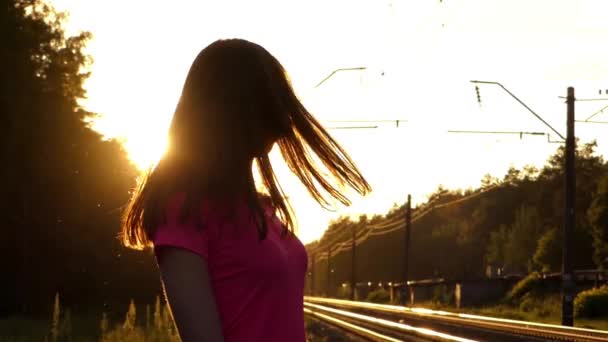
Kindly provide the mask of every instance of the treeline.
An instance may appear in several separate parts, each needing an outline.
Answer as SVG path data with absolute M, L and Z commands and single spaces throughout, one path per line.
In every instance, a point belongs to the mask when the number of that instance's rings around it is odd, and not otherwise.
M 153 255 L 124 249 L 116 238 L 121 212 L 135 183 L 137 172 L 118 143 L 104 140 L 86 124 L 87 119 L 95 115 L 82 108 L 79 102 L 87 96 L 82 86 L 92 59 L 82 52 L 91 34 L 66 36 L 63 27 L 65 17 L 41 0 L 0 0 L 0 34 L 2 38 L 0 86 L 0 173 L 3 189 L 0 204 L 3 234 L 0 240 L 0 316 L 17 314 L 34 315 L 51 313 L 53 296 L 59 293 L 65 306 L 75 314 L 88 311 L 109 313 L 111 321 L 122 317 L 132 297 L 136 303 L 150 303 L 161 291 Z M 482 277 L 486 265 L 492 264 L 510 272 L 524 272 L 531 269 L 557 270 L 563 213 L 563 150 L 559 149 L 543 169 L 511 170 L 501 181 L 487 177 L 480 189 L 463 191 L 437 190 L 428 201 L 436 206 L 479 193 L 473 198 L 430 211 L 414 223 L 412 231 L 410 272 L 412 280 L 440 276 L 451 278 Z M 608 254 L 607 231 L 608 184 L 606 163 L 593 153 L 594 145 L 584 145 L 577 152 L 577 216 L 575 251 L 575 268 L 606 267 L 602 262 Z M 403 229 L 388 234 L 371 237 L 357 247 L 357 278 L 361 281 L 400 281 L 403 267 Z M 401 205 L 383 216 L 363 217 L 356 222 L 345 219 L 335 222 L 321 240 L 307 247 L 324 251 L 328 241 L 350 239 L 352 226 L 358 229 L 401 219 L 405 210 Z M 331 258 L 333 272 L 330 280 L 334 285 L 350 281 L 350 254 L 344 251 Z M 315 288 L 320 289 L 326 285 L 326 260 L 315 263 Z M 430 209 L 431 204 L 414 207 L 414 216 Z
M 562 248 L 562 234 L 564 218 L 564 150 L 561 146 L 547 161 L 543 168 L 526 167 L 521 170 L 512 167 L 501 180 L 487 175 L 482 181 L 480 188 L 463 191 L 451 191 L 441 187 L 429 197 L 428 202 L 413 209 L 414 221 L 411 232 L 409 272 L 410 280 L 440 277 L 451 279 L 472 279 L 484 277 L 489 266 L 503 274 L 524 274 L 532 271 L 559 272 L 561 268 Z M 590 143 L 578 147 L 576 154 L 576 223 L 573 246 L 573 261 L 575 269 L 604 268 L 608 266 L 608 163 L 595 153 L 596 143 Z M 387 233 L 369 237 L 356 247 L 355 266 L 357 282 L 398 282 L 403 280 L 404 254 L 404 228 Z M 309 274 L 308 289 L 312 280 L 317 294 L 327 292 L 327 255 L 330 245 L 347 244 L 352 238 L 352 229 L 361 232 L 404 220 L 405 204 L 394 208 L 384 216 L 376 216 L 369 219 L 363 216 L 356 222 L 345 217 L 333 222 L 320 240 L 307 245 L 308 253 L 317 260 L 310 268 L 315 274 Z M 352 250 L 347 248 L 331 256 L 330 294 L 334 294 L 340 284 L 351 282 Z
M 0 85 L 0 149 L 2 192 L 0 203 L 2 234 L 0 241 L 0 316 L 18 313 L 32 315 L 51 312 L 53 295 L 60 292 L 66 306 L 77 312 L 92 310 L 124 313 L 132 296 L 138 302 L 151 302 L 160 290 L 153 258 L 149 253 L 138 253 L 124 249 L 116 238 L 121 212 L 135 183 L 137 173 L 118 142 L 105 140 L 87 126 L 86 120 L 94 115 L 81 107 L 79 101 L 87 97 L 83 86 L 92 60 L 82 51 L 91 36 L 88 32 L 66 37 L 63 27 L 65 15 L 56 12 L 43 0 L 0 0 L 0 35 L 2 39 Z

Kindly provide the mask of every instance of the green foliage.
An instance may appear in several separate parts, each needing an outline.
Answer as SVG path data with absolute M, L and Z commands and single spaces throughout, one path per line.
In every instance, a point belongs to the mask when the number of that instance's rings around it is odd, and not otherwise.
M 526 321 L 541 322 L 559 324 L 561 317 L 561 297 L 556 294 L 543 296 L 524 295 L 520 302 L 515 305 L 507 304 L 503 303 L 476 308 L 466 308 L 462 310 L 468 313 L 494 317 L 512 319 Z M 577 325 L 581 321 L 577 320 Z
M 537 321 L 549 317 L 558 317 L 561 313 L 561 296 L 554 294 L 542 294 L 537 291 L 531 291 L 522 296 L 518 306 L 519 311 L 523 314 L 524 317 L 528 315 L 534 317 L 533 321 Z
M 60 322 L 61 309 L 60 304 L 59 295 L 60 294 L 56 293 L 54 301 L 53 310 L 50 333 L 51 341 L 53 341 L 54 342 L 58 340 L 60 333 L 60 328 L 61 320 Z
M 486 261 L 488 264 L 500 267 L 504 266 L 505 262 L 505 247 L 507 244 L 509 237 L 509 233 L 508 229 L 506 225 L 501 225 L 497 230 L 490 233 L 490 240 L 487 248 L 486 257 Z
M 117 328 L 105 334 L 101 342 L 109 342 L 132 341 L 137 341 L 135 342 L 142 341 L 140 342 L 146 341 L 145 334 L 144 330 L 139 327 L 135 327 L 131 329 L 126 329 L 122 327 L 117 327 Z
M 13 316 L 15 317 L 0 318 L 0 341 L 22 342 L 37 341 L 51 341 L 49 334 L 49 320 L 34 319 L 21 316 Z
M 576 317 L 590 318 L 603 317 L 608 317 L 608 285 L 601 286 L 603 287 L 588 290 L 580 293 L 576 296 L 574 303 L 574 311 Z
M 541 231 L 542 225 L 538 211 L 533 207 L 522 204 L 515 213 L 515 219 L 512 225 L 501 224 L 498 229 L 490 233 L 489 242 L 486 249 L 486 262 L 497 267 L 505 267 L 508 271 L 525 272 L 532 270 L 533 266 L 532 257 L 537 247 L 537 243 L 538 237 Z M 511 182 L 515 182 L 519 173 L 515 174 L 514 170 L 510 170 L 510 174 L 507 178 Z
M 69 306 L 77 302 L 80 307 L 101 306 L 107 297 L 120 306 L 128 302 L 127 293 L 136 293 L 149 299 L 160 290 L 152 255 L 125 251 L 116 238 L 119 227 L 121 210 L 129 197 L 128 191 L 135 185 L 137 170 L 132 166 L 118 141 L 107 141 L 88 127 L 86 120 L 94 115 L 80 105 L 86 94 L 83 84 L 88 77 L 91 60 L 84 50 L 92 34 L 85 32 L 70 37 L 64 30 L 65 14 L 56 12 L 47 0 L 4 0 L 0 8 L 0 34 L 2 38 L 0 85 L 0 114 L 2 121 L 0 139 L 0 165 L 11 165 L 0 169 L 4 196 L 0 201 L 0 214 L 7 229 L 0 243 L 0 268 L 6 278 L 15 281 L 0 283 L 1 314 L 12 313 L 48 315 L 48 299 L 59 288 L 71 295 L 62 299 Z M 54 267 L 38 267 L 41 260 Z
M 600 268 L 604 269 L 608 268 L 608 174 L 606 174 L 599 183 L 592 203 L 587 213 L 589 221 L 592 227 L 591 233 L 593 240 L 593 245 L 594 251 L 593 258 L 596 265 Z
M 558 272 L 561 268 L 563 244 L 563 231 L 556 228 L 551 228 L 544 233 L 538 242 L 537 248 L 533 258 L 534 263 L 540 267 L 542 272 Z
M 365 300 L 369 302 L 385 304 L 390 302 L 390 293 L 386 290 L 383 288 L 378 288 L 368 293 L 367 299 Z
M 146 329 L 150 329 L 151 325 L 151 315 L 150 306 L 148 303 L 146 306 L 146 316 L 145 325 Z
M 340 342 L 344 341 L 361 342 L 367 341 L 368 340 L 356 335 L 347 333 L 345 330 L 335 327 L 316 319 L 305 316 L 304 321 L 307 333 L 306 337 L 308 342 Z
M 541 285 L 541 278 L 539 272 L 532 272 L 527 276 L 516 284 L 514 286 L 507 295 L 507 300 L 512 302 L 523 298 L 527 294 L 532 292 L 536 292 L 540 289 Z
M 68 307 L 65 312 L 62 327 L 63 334 L 68 338 L 65 338 L 69 341 L 73 340 L 72 339 L 72 324 L 71 315 L 71 311 Z
M 155 306 L 154 315 L 154 326 L 155 330 L 159 331 L 162 330 L 163 326 L 163 322 L 161 314 L 161 308 L 160 297 L 156 296 Z
M 455 299 L 454 292 L 450 291 L 451 287 L 449 288 L 445 284 L 440 286 L 433 286 L 432 302 L 441 305 L 451 305 L 455 303 Z
M 529 165 L 519 170 L 512 167 L 501 181 L 488 176 L 484 179 L 484 188 L 462 191 L 451 191 L 441 186 L 429 196 L 429 200 L 413 209 L 413 217 L 417 217 L 411 232 L 411 261 L 409 267 L 410 279 L 417 280 L 438 277 L 449 279 L 467 279 L 484 277 L 487 264 L 503 269 L 501 274 L 526 274 L 534 270 L 559 271 L 561 263 L 561 229 L 564 221 L 563 150 L 560 146 L 541 170 Z M 397 226 L 390 233 L 383 235 L 374 235 L 356 247 L 356 273 L 359 281 L 384 282 L 401 279 L 405 259 L 403 246 L 404 232 L 396 223 L 403 218 L 403 205 L 398 204 L 385 215 L 371 218 L 366 222 L 357 222 L 360 233 L 367 226 Z M 594 267 L 593 259 L 592 218 L 580 214 L 587 212 L 596 196 L 599 182 L 608 172 L 608 165 L 594 153 L 595 143 L 578 145 L 575 162 L 578 174 L 576 200 L 577 219 L 573 243 L 573 268 L 586 269 Z M 337 284 L 351 281 L 351 255 L 348 250 L 332 255 L 332 273 L 330 285 L 330 295 L 336 294 Z M 326 243 L 334 241 L 346 245 L 351 237 L 350 223 L 336 221 L 321 240 L 309 245 L 310 250 L 326 251 Z M 324 292 L 327 281 L 325 277 L 326 261 L 318 258 L 315 266 L 310 267 L 315 270 L 314 282 L 316 294 Z M 607 222 L 600 219 L 594 222 Z
M 133 300 L 131 300 L 129 306 L 128 311 L 127 311 L 123 325 L 123 329 L 126 330 L 131 330 L 135 328 L 136 322 L 136 308 Z
M 534 310 L 536 306 L 536 303 L 533 296 L 528 293 L 526 293 L 521 299 L 519 307 L 522 312 L 530 312 Z
M 59 341 L 72 341 L 72 327 L 71 312 L 69 308 L 62 311 L 59 293 L 56 293 L 54 299 L 53 310 L 50 324 L 50 328 L 47 335 L 50 340 L 54 342 Z
M 109 330 L 109 323 L 107 315 L 104 311 L 102 314 L 102 318 L 100 322 L 100 335 L 102 340 L 108 332 Z
M 145 326 L 138 326 L 136 316 L 136 306 L 132 300 L 125 315 L 125 320 L 121 325 L 116 325 L 114 329 L 108 330 L 103 328 L 108 326 L 107 317 L 104 315 L 100 324 L 102 328 L 101 332 L 101 342 L 139 341 L 162 342 L 177 342 L 181 341 L 173 320 L 167 305 L 161 305 L 159 297 L 156 297 L 155 311 L 154 316 L 154 325 L 150 325 L 146 320 Z
M 163 314 L 163 331 L 167 331 L 170 335 L 177 335 L 177 329 L 174 322 L 172 314 L 168 305 L 164 305 Z
M 533 265 L 532 261 L 532 257 L 536 248 L 542 225 L 538 211 L 533 207 L 523 205 L 515 212 L 515 221 L 509 231 L 504 253 L 505 261 L 505 267 L 510 270 L 523 272 L 530 271 Z
M 497 185 L 500 183 L 499 179 L 495 177 L 490 174 L 485 174 L 481 181 L 481 187 L 484 188 L 489 188 Z
M 351 288 L 350 284 L 344 284 L 347 286 L 340 286 L 336 294 L 336 298 L 343 299 L 350 299 L 351 292 Z

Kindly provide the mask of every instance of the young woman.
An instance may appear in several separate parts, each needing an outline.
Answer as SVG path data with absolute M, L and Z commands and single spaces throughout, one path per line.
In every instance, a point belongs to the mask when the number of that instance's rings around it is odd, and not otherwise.
M 123 223 L 123 240 L 127 246 L 139 249 L 153 245 L 167 299 L 183 341 L 306 341 L 303 314 L 303 290 L 308 259 L 304 247 L 293 233 L 293 223 L 288 204 L 276 178 L 268 155 L 273 145 L 277 144 L 286 163 L 317 202 L 326 207 L 334 199 L 348 205 L 349 201 L 341 191 L 347 185 L 363 195 L 371 189 L 347 154 L 306 109 L 296 97 L 283 67 L 271 54 L 259 45 L 241 39 L 218 40 L 201 51 L 190 68 L 170 126 L 168 151 L 142 183 L 132 199 Z M 252 170 L 256 163 L 266 195 L 258 193 Z

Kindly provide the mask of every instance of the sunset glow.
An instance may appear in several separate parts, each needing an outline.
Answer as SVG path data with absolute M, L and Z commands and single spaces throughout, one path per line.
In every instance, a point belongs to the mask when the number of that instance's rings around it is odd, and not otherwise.
M 558 145 L 547 143 L 547 137 L 449 135 L 448 130 L 547 131 L 546 127 L 501 90 L 494 87 L 481 87 L 482 102 L 478 105 L 470 79 L 501 81 L 561 131 L 565 131 L 565 105 L 557 97 L 565 94 L 566 86 L 575 86 L 580 97 L 595 96 L 600 87 L 608 88 L 608 45 L 597 43 L 604 40 L 608 25 L 602 13 L 608 13 L 608 2 L 597 0 L 567 2 L 518 0 L 489 2 L 482 0 L 438 1 L 237 1 L 182 1 L 171 4 L 142 1 L 97 1 L 53 0 L 59 10 L 71 11 L 70 30 L 90 30 L 95 37 L 87 50 L 95 60 L 87 86 L 88 92 L 87 108 L 101 115 L 92 126 L 107 137 L 123 139 L 130 158 L 142 170 L 157 161 L 165 150 L 167 129 L 188 68 L 199 50 L 217 38 L 240 37 L 262 44 L 284 64 L 302 101 L 329 127 L 334 120 L 365 120 L 404 119 L 408 122 L 397 127 L 387 122 L 376 129 L 331 130 L 352 156 L 375 189 L 366 199 L 355 197 L 351 208 L 341 208 L 335 213 L 321 210 L 283 165 L 277 165 L 279 177 L 295 208 L 301 240 L 308 242 L 320 237 L 328 222 L 339 215 L 351 215 L 385 213 L 395 203 L 403 203 L 409 192 L 417 204 L 441 184 L 449 188 L 475 187 L 486 172 L 501 178 L 509 166 L 541 165 Z M 576 130 L 583 143 L 598 138 L 599 150 L 606 155 L 608 144 L 604 127 L 582 126 Z M 364 71 L 338 73 L 317 89 L 316 84 L 336 68 L 366 66 Z M 576 106 L 582 118 L 602 104 L 584 103 Z

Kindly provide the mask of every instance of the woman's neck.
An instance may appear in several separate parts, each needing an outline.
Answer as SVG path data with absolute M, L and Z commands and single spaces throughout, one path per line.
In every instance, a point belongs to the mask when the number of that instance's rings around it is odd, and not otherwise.
M 255 183 L 252 170 L 252 162 L 248 163 L 241 163 L 231 166 L 233 167 L 216 170 L 209 179 L 213 184 L 208 184 L 212 187 L 218 187 L 219 192 L 234 193 L 243 193 L 251 191 L 255 191 Z

